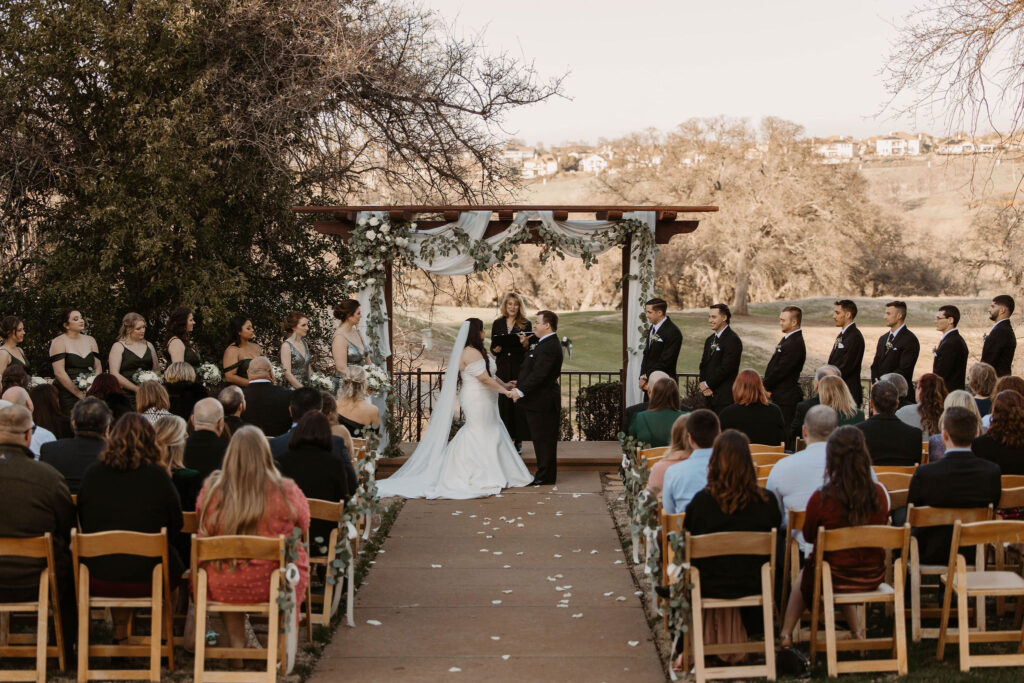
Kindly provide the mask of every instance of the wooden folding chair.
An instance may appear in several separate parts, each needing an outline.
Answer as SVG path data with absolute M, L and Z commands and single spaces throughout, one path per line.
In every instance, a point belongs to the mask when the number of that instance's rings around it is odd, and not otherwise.
M 929 463 L 929 440 L 922 441 L 922 453 L 921 457 L 920 464 L 924 465 Z
M 669 565 L 674 563 L 678 565 L 682 564 L 684 558 L 676 558 L 672 556 L 669 541 L 669 534 L 674 531 L 681 535 L 684 533 L 685 512 L 672 514 L 665 512 L 663 507 L 659 507 L 659 516 L 660 538 L 662 553 L 661 585 L 666 586 L 671 583 L 668 571 Z
M 880 477 L 883 474 L 893 473 L 913 475 L 918 465 L 917 464 L 909 466 L 873 466 L 872 468 L 876 475 Z
M 353 449 L 354 452 L 350 455 L 353 463 L 362 460 L 366 453 L 367 440 L 364 438 L 358 438 L 352 437 Z
M 779 461 L 787 456 L 786 452 L 768 451 L 760 451 L 756 452 L 752 451 L 752 456 L 755 466 L 761 467 L 766 466 L 773 466 Z
M 1001 487 L 1003 490 L 1024 487 L 1024 475 L 1001 475 Z
M 38 559 L 45 560 L 45 565 L 40 572 L 37 600 L 32 601 L 0 603 L 0 614 L 3 618 L 3 629 L 0 633 L 0 658 L 34 658 L 35 662 L 33 669 L 0 669 L 0 681 L 36 681 L 40 683 L 46 680 L 47 660 L 52 657 L 57 658 L 60 671 L 64 673 L 66 666 L 51 533 L 38 537 L 20 538 L 0 537 L 0 556 Z M 36 613 L 36 637 L 9 633 L 9 616 L 17 613 Z M 48 645 L 48 624 L 51 617 L 54 623 L 55 646 Z
M 775 563 L 776 529 L 769 532 L 725 532 L 693 536 L 687 532 L 685 538 L 685 553 L 688 566 L 687 573 L 691 587 L 691 599 L 693 628 L 692 643 L 696 679 L 698 683 L 711 679 L 763 677 L 774 681 L 776 677 L 773 608 L 773 594 Z M 734 599 L 703 598 L 701 591 L 700 571 L 691 564 L 694 560 L 733 555 L 763 555 L 770 559 L 761 566 L 761 593 Z M 748 607 L 761 607 L 763 618 L 765 638 L 763 642 L 754 642 L 704 645 L 703 610 Z M 764 653 L 765 664 L 722 667 L 707 667 L 704 660 L 706 655 L 729 654 L 735 653 Z
M 911 621 L 913 642 L 919 642 L 923 637 L 932 638 L 938 637 L 939 628 L 922 628 L 921 624 L 922 618 L 935 618 L 941 616 L 941 608 L 922 609 L 921 604 L 922 580 L 924 576 L 940 577 L 947 572 L 948 564 L 936 565 L 922 565 L 920 555 L 918 540 L 912 536 L 910 543 L 909 567 L 911 590 Z M 909 505 L 907 511 L 907 522 L 912 529 L 942 526 L 952 526 L 956 521 L 967 522 L 986 521 L 992 519 L 993 510 L 991 504 L 986 508 L 957 508 L 917 507 Z M 985 630 L 984 601 L 979 598 L 976 609 L 978 630 Z M 976 562 L 984 560 L 984 546 L 976 546 Z M 941 584 L 937 584 L 933 587 L 941 590 Z M 958 628 L 963 626 L 958 621 Z
M 668 449 L 667 447 L 654 447 L 637 451 L 637 457 L 638 463 L 642 463 L 649 471 L 655 462 L 657 462 L 663 458 Z
M 782 597 L 779 609 L 780 617 L 784 614 L 792 584 L 797 580 L 801 566 L 800 557 L 800 546 L 794 534 L 802 531 L 806 517 L 806 511 L 787 508 L 787 534 L 784 548 L 783 568 Z
M 186 512 L 188 511 L 182 513 L 183 517 L 183 522 L 181 530 L 181 533 L 189 535 L 197 533 L 198 529 L 198 521 L 196 512 Z
M 312 628 L 314 624 L 327 626 L 331 623 L 334 596 L 334 592 L 341 590 L 341 579 L 339 575 L 337 584 L 333 584 L 326 580 L 331 567 L 336 559 L 341 517 L 344 510 L 344 503 L 315 499 L 308 499 L 311 520 L 320 520 L 335 523 L 327 540 L 325 538 L 326 552 L 323 556 L 312 552 L 314 545 L 310 543 L 309 532 L 305 532 L 305 540 L 309 549 L 310 574 L 312 580 L 314 566 L 320 565 L 325 567 L 324 593 L 313 594 L 311 589 L 312 581 L 307 582 L 306 616 L 309 639 L 312 643 Z M 321 608 L 314 612 L 312 605 L 315 599 Z
M 888 490 L 890 501 L 890 510 L 894 510 L 906 506 L 908 501 L 909 489 L 905 488 L 902 489 Z
M 278 604 L 278 590 L 283 580 L 285 539 L 283 535 L 276 538 L 255 536 L 219 536 L 204 538 L 195 537 L 193 542 L 192 569 L 194 597 L 196 608 L 196 630 L 194 682 L 199 683 L 203 681 L 249 683 L 259 680 L 274 683 L 279 660 L 284 653 L 279 625 L 280 611 Z M 230 603 L 210 600 L 208 596 L 208 574 L 202 563 L 231 560 L 264 560 L 278 564 L 271 574 L 267 600 L 256 603 Z M 266 615 L 268 622 L 268 635 L 265 649 L 219 647 L 207 647 L 204 629 L 198 625 L 205 624 L 208 612 L 226 612 Z M 266 660 L 266 671 L 259 675 L 253 671 L 208 671 L 205 667 L 206 658 Z
M 794 445 L 794 452 L 798 452 L 806 449 L 807 445 L 806 440 L 802 436 L 798 436 L 795 440 Z
M 997 544 L 994 548 L 994 568 L 999 571 L 1011 571 L 1020 572 L 1023 564 L 1022 557 L 1024 546 L 1017 544 Z M 1001 512 L 1024 507 L 1024 487 L 1006 489 L 1002 491 L 995 518 L 1001 518 Z M 997 598 L 997 610 L 999 615 L 1003 615 L 1006 611 L 1005 598 Z
M 811 656 L 813 662 L 821 645 L 817 635 L 821 605 L 825 605 L 825 640 L 828 675 L 834 677 L 841 673 L 883 672 L 891 671 L 904 676 L 908 671 L 904 607 L 904 590 L 905 568 L 903 562 L 910 539 L 910 526 L 894 527 L 878 525 L 867 525 L 827 530 L 819 526 L 816 547 L 816 563 L 811 624 Z M 902 556 L 894 561 L 894 581 L 892 586 L 882 582 L 875 590 L 848 593 L 834 592 L 830 563 L 824 558 L 824 553 L 854 548 L 877 548 L 888 551 L 902 551 Z M 835 606 L 848 604 L 859 605 L 867 603 L 893 604 L 894 633 L 892 638 L 852 638 L 842 641 L 837 641 Z M 888 649 L 893 654 L 891 659 L 838 661 L 839 649 L 846 651 Z
M 750 450 L 752 454 L 759 453 L 772 453 L 785 454 L 785 445 L 783 441 L 778 444 L 770 444 L 772 445 L 751 443 L 750 446 Z
M 167 532 L 165 528 L 158 533 L 143 533 L 127 531 L 112 531 L 84 534 L 72 529 L 71 547 L 78 605 L 78 681 L 99 680 L 139 680 L 160 681 L 161 656 L 166 656 L 170 672 L 174 670 L 173 651 L 172 609 L 169 589 Z M 151 573 L 151 591 L 150 596 L 135 598 L 93 596 L 90 590 L 90 572 L 83 559 L 109 555 L 127 555 L 158 559 Z M 135 610 L 142 608 L 151 610 L 151 628 L 149 636 L 132 636 L 129 621 L 129 636 L 125 644 L 105 645 L 89 645 L 91 610 L 95 608 L 105 609 L 124 608 Z M 91 657 L 149 657 L 149 669 L 89 670 Z
M 913 475 L 911 474 L 891 472 L 876 473 L 879 483 L 889 491 L 893 490 L 908 489 L 910 481 Z M 891 509 L 896 506 L 889 505 Z
M 1024 593 L 1024 579 L 1018 574 L 1006 571 L 985 571 L 984 563 L 978 563 L 973 571 L 968 572 L 965 557 L 959 551 L 962 546 L 1013 543 L 1024 542 L 1024 521 L 999 520 L 964 524 L 957 520 L 954 525 L 948 570 L 941 579 L 945 585 L 937 651 L 939 661 L 944 658 L 953 592 L 957 594 L 957 613 L 958 625 L 967 624 L 969 598 L 1001 597 L 1018 596 L 1018 606 L 1016 621 L 1020 622 Z M 1024 666 L 1024 629 L 999 631 L 974 632 L 962 627 L 957 629 L 961 672 L 967 672 L 972 667 Z M 969 646 L 973 643 L 1009 642 L 1019 643 L 1015 654 L 971 654 Z
M 767 478 L 770 474 L 771 470 L 774 468 L 775 464 L 767 464 L 765 465 L 755 465 L 755 471 L 757 478 Z

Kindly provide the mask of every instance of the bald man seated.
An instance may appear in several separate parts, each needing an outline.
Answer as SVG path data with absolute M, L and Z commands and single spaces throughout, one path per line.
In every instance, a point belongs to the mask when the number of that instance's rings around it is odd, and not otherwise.
M 198 471 L 201 479 L 205 479 L 213 471 L 220 469 L 229 441 L 222 436 L 224 421 L 224 411 L 221 402 L 214 398 L 203 398 L 195 404 L 190 421 L 195 431 L 187 438 L 183 457 L 185 467 Z
M 4 392 L 1 398 L 10 404 L 20 406 L 28 410 L 30 414 L 34 411 L 34 407 L 27 391 L 21 387 L 16 386 L 10 388 Z M 44 444 L 52 442 L 56 440 L 56 436 L 48 430 L 40 426 L 33 424 L 33 431 L 30 445 L 29 447 L 35 458 L 38 460 L 41 448 Z

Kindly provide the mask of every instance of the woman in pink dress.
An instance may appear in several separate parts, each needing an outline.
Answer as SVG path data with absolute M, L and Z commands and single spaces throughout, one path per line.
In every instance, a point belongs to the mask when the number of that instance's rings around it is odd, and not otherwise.
M 308 501 L 293 480 L 282 477 L 274 465 L 269 445 L 263 433 L 257 427 L 247 426 L 238 430 L 231 439 L 220 470 L 213 472 L 207 479 L 197 499 L 198 537 L 206 537 L 228 535 L 291 536 L 296 528 L 303 532 L 308 530 L 310 519 Z M 240 603 L 265 601 L 268 596 L 271 572 L 278 566 L 275 562 L 255 560 L 243 563 L 229 561 L 206 563 L 209 598 L 216 601 Z M 222 613 L 223 619 L 231 647 L 246 647 L 245 614 Z M 300 542 L 295 563 L 301 576 L 296 590 L 297 607 L 301 605 L 309 578 L 309 563 L 307 551 Z

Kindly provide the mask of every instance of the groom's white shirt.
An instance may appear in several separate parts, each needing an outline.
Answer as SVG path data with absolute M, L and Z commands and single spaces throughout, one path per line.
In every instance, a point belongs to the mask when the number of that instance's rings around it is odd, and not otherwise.
M 547 338 L 556 334 L 556 332 L 551 332 L 538 339 L 538 344 L 543 341 Z M 518 394 L 520 398 L 524 397 L 524 393 L 520 389 L 516 388 L 515 390 Z

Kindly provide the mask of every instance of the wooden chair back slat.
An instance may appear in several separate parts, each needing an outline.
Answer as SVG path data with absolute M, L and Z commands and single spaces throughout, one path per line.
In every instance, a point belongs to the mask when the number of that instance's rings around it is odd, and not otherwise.
M 929 461 L 929 441 L 925 440 L 922 444 L 922 451 L 920 464 L 927 464 Z
M 146 533 L 126 531 L 110 531 L 84 534 L 72 529 L 72 545 L 75 555 L 80 558 L 96 557 L 105 555 L 120 554 L 147 557 L 165 557 L 167 550 L 167 533 L 165 528 L 158 533 Z
M 1024 487 L 1024 475 L 1014 475 L 1001 475 L 1001 489 L 1010 489 Z
M 907 474 L 912 475 L 915 471 L 918 465 L 912 465 L 910 466 L 873 466 L 872 468 L 876 475 L 880 476 L 884 473 L 890 473 Z
M 951 526 L 958 521 L 968 523 L 991 520 L 993 515 L 993 508 L 991 504 L 985 508 L 948 508 L 924 506 L 918 507 L 910 504 L 907 510 L 907 521 L 913 528 L 943 526 Z
M 952 548 L 956 549 L 960 547 L 994 543 L 1019 543 L 1024 542 L 1024 520 L 997 520 L 968 523 L 955 522 L 954 527 L 954 535 Z
M 338 523 L 340 521 L 344 507 L 343 503 L 319 499 L 314 499 L 310 498 L 308 501 L 311 519 L 319 520 Z
M 775 547 L 774 538 L 776 532 L 725 532 L 697 535 L 686 534 L 685 552 L 687 560 L 700 559 L 721 556 L 746 555 L 759 555 L 768 556 L 774 554 Z
M 909 489 L 902 489 L 888 490 L 890 501 L 890 510 L 894 510 L 906 506 L 907 504 L 909 493 Z
M 780 444 L 758 444 L 754 443 L 750 444 L 750 450 L 752 454 L 757 453 L 778 453 L 785 454 L 785 446 L 783 442 L 778 443 Z
M 1024 486 L 1020 487 L 1004 489 L 1003 490 L 997 507 L 1001 509 L 1024 507 Z
M 912 478 L 912 474 L 889 472 L 877 473 L 878 481 L 888 490 L 907 489 Z
M 198 532 L 198 516 L 196 512 L 188 512 L 186 511 L 182 513 L 183 515 L 183 521 L 181 533 L 188 534 L 193 534 Z
M 877 548 L 887 550 L 903 550 L 909 534 L 909 526 L 903 527 L 896 527 L 881 525 L 862 525 L 856 526 L 832 529 L 819 528 L 817 543 L 819 552 L 830 552 L 858 548 Z
M 277 562 L 283 567 L 284 563 L 284 535 L 274 538 L 258 536 L 233 535 L 198 538 L 194 538 L 193 553 L 196 562 L 200 563 L 221 560 L 263 560 Z
M 21 538 L 0 537 L 0 556 L 44 559 L 48 557 L 51 540 L 51 534 L 48 532 L 42 536 Z

